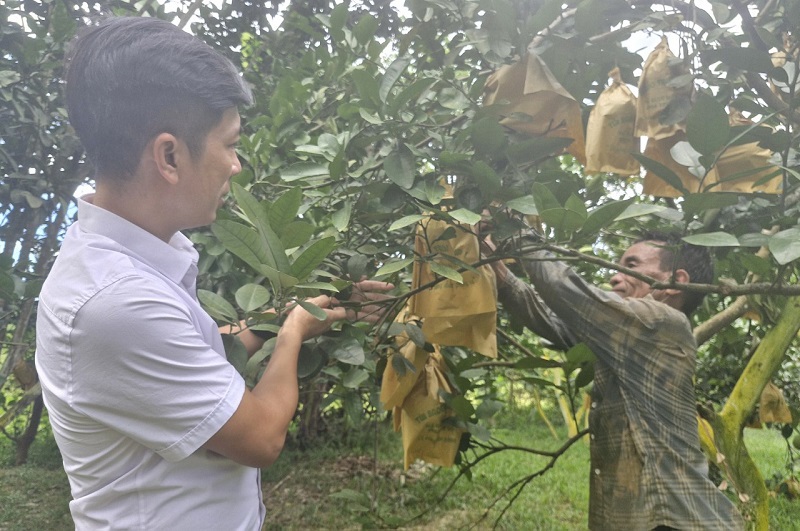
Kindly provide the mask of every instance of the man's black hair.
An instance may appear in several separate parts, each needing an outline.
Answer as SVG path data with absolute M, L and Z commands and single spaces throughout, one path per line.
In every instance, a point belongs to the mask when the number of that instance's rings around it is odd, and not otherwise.
M 662 271 L 671 272 L 678 269 L 683 269 L 688 273 L 690 282 L 695 283 L 708 284 L 713 282 L 714 274 L 712 258 L 707 248 L 686 243 L 682 240 L 680 234 L 674 233 L 653 231 L 641 234 L 635 243 L 646 242 L 662 242 L 664 246 L 659 246 L 660 254 L 660 266 Z M 703 301 L 704 294 L 699 292 L 683 290 L 684 300 L 682 311 L 689 317 Z
M 87 27 L 76 36 L 67 57 L 66 96 L 69 118 L 99 176 L 123 180 L 136 172 L 143 149 L 153 137 L 164 132 L 173 134 L 186 142 L 192 156 L 200 155 L 208 132 L 219 122 L 225 110 L 252 101 L 251 92 L 231 62 L 202 41 L 167 22 L 155 18 L 116 17 L 106 19 L 96 26 Z

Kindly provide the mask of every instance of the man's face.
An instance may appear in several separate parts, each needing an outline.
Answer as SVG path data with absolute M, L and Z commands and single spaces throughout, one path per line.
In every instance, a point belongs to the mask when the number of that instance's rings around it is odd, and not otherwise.
M 240 116 L 235 108 L 225 110 L 218 124 L 210 130 L 204 142 L 202 153 L 193 159 L 189 169 L 186 196 L 190 203 L 191 220 L 187 219 L 188 228 L 209 225 L 216 217 L 216 212 L 223 202 L 223 197 L 230 191 L 230 178 L 241 171 L 241 164 L 236 153 L 236 149 L 240 134 Z
M 661 266 L 661 256 L 662 250 L 659 246 L 664 245 L 663 242 L 644 241 L 633 244 L 623 255 L 620 261 L 620 265 L 655 279 L 665 281 L 670 278 L 670 271 L 662 271 Z M 618 272 L 611 277 L 610 282 L 613 291 L 624 297 L 641 298 L 652 293 L 657 300 L 659 293 L 653 291 L 647 283 L 624 274 Z

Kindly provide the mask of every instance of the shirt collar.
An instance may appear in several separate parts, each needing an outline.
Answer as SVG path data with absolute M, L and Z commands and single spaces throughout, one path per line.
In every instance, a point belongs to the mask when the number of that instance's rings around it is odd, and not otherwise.
M 180 284 L 191 268 L 197 264 L 198 254 L 189 239 L 178 231 L 168 243 L 129 221 L 92 203 L 94 193 L 78 198 L 78 221 L 82 231 L 99 235 L 110 239 L 175 282 Z

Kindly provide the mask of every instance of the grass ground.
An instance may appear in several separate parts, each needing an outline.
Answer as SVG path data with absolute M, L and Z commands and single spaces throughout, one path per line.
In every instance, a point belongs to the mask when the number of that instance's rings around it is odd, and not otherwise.
M 263 487 L 269 516 L 264 529 L 283 530 L 330 529 L 339 531 L 398 527 L 415 530 L 440 529 L 466 529 L 541 530 L 562 530 L 585 529 L 588 500 L 588 447 L 582 440 L 572 446 L 544 476 L 531 480 L 504 514 L 507 498 L 491 506 L 510 484 L 544 465 L 543 458 L 520 452 L 502 452 L 483 461 L 475 470 L 471 479 L 461 478 L 445 498 L 440 500 L 456 475 L 456 470 L 421 466 L 402 472 L 402 450 L 398 435 L 381 426 L 376 430 L 353 431 L 306 451 L 288 447 L 275 465 L 263 473 Z M 46 438 L 34 446 L 29 465 L 9 468 L 11 449 L 7 443 L 0 443 L 0 531 L 22 531 L 45 529 L 56 531 L 73 529 L 68 510 L 69 490 L 53 440 Z M 508 444 L 555 448 L 558 444 L 536 418 L 525 412 L 501 419 L 493 431 L 494 435 Z M 786 444 L 775 430 L 746 430 L 748 446 L 766 478 L 785 470 Z M 778 497 L 771 503 L 771 529 L 797 529 L 800 521 L 800 502 Z

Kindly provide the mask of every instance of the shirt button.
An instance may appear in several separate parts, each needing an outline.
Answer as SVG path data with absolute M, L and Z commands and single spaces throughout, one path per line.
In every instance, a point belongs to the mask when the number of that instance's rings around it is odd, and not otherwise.
M 592 402 L 591 406 L 593 409 L 597 407 L 597 402 Z
M 591 440 L 595 440 L 595 435 L 593 434 L 591 434 L 590 437 Z
M 595 475 L 600 475 L 600 469 L 599 468 L 597 469 L 594 470 Z

